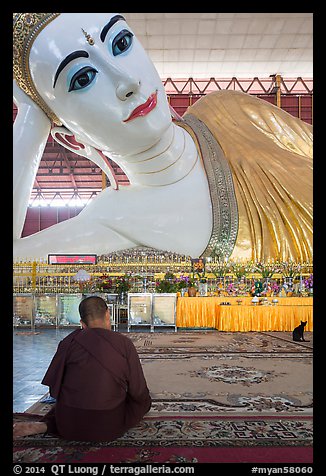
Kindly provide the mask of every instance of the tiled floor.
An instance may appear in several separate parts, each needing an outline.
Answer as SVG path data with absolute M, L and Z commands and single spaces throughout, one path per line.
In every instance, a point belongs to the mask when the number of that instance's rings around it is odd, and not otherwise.
M 74 328 L 68 329 L 36 329 L 37 334 L 33 334 L 32 329 L 19 329 L 15 328 L 13 332 L 13 412 L 23 412 L 42 397 L 48 391 L 48 387 L 41 384 L 42 380 L 60 341 L 66 336 L 74 330 Z M 126 324 L 119 326 L 119 330 L 126 332 Z
M 23 412 L 34 403 L 40 399 L 49 389 L 40 383 L 50 363 L 60 341 L 73 330 L 71 329 L 44 329 L 37 331 L 40 334 L 33 334 L 24 330 L 14 329 L 13 336 L 13 412 Z

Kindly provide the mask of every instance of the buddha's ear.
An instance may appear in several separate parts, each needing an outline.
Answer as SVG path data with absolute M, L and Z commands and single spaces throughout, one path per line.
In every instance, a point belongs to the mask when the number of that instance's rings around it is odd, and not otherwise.
M 81 152 L 85 150 L 85 145 L 81 142 L 79 142 L 75 139 L 74 134 L 64 127 L 55 127 L 51 129 L 51 134 L 54 140 L 64 147 L 76 153 Z M 83 154 L 78 154 L 81 155 L 85 155 Z
M 108 159 L 102 152 L 102 151 L 80 141 L 76 140 L 74 134 L 65 127 L 55 127 L 51 130 L 51 134 L 54 140 L 64 147 L 78 155 L 82 156 L 87 158 L 93 162 L 105 173 L 109 180 L 111 185 L 114 190 L 118 190 L 118 184 L 117 180 L 116 175 Z

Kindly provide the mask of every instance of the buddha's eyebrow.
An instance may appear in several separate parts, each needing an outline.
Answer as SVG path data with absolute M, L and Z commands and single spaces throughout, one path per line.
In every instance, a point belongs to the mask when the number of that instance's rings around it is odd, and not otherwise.
M 56 82 L 60 73 L 68 63 L 77 58 L 82 57 L 88 58 L 90 56 L 89 55 L 86 51 L 80 50 L 76 51 L 75 51 L 70 54 L 65 58 L 63 60 L 60 64 L 56 71 L 54 79 L 53 88 L 55 88 Z
M 117 21 L 121 20 L 125 21 L 125 18 L 121 15 L 114 15 L 110 20 L 103 28 L 100 34 L 100 38 L 102 42 L 104 42 L 106 35 L 108 31 Z

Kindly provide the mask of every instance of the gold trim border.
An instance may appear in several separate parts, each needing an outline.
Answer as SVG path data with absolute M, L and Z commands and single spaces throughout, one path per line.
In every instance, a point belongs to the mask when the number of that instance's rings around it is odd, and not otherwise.
M 13 13 L 13 74 L 18 86 L 41 108 L 51 121 L 60 127 L 62 123 L 45 102 L 38 92 L 31 76 L 29 65 L 29 56 L 31 48 L 38 34 L 52 21 L 60 15 L 60 13 Z

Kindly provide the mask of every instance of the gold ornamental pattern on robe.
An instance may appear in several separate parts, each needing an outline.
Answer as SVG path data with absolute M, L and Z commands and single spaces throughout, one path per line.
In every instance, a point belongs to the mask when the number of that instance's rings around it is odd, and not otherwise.
M 272 259 L 304 261 L 312 261 L 313 245 L 313 167 L 312 154 L 313 130 L 312 126 L 291 115 L 285 111 L 263 100 L 242 92 L 225 90 L 212 93 L 202 98 L 189 108 L 183 117 L 190 114 L 201 120 L 209 129 L 221 147 L 231 169 L 238 210 L 238 230 L 236 242 L 230 257 L 232 259 L 248 259 L 257 261 Z

